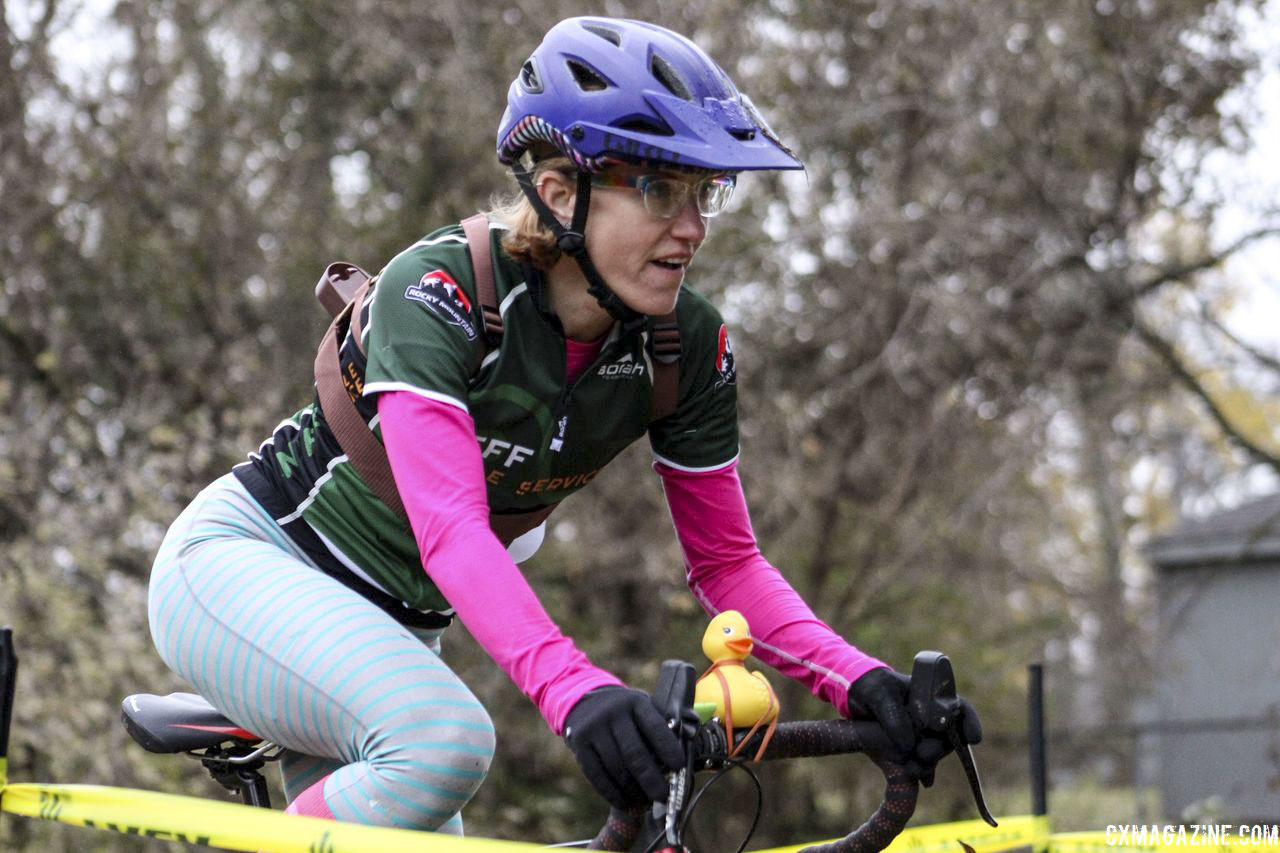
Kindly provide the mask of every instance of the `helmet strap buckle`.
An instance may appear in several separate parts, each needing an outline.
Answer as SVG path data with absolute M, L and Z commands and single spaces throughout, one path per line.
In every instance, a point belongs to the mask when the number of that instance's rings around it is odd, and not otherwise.
M 564 253 L 576 256 L 580 252 L 584 251 L 585 245 L 585 239 L 582 234 L 574 230 L 566 230 L 557 236 L 557 246 Z

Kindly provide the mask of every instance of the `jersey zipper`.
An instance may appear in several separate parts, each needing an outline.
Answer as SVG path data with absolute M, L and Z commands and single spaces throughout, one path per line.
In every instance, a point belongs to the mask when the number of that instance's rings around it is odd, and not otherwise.
M 549 444 L 549 450 L 556 453 L 560 452 L 565 443 L 569 421 L 567 410 L 573 393 L 583 380 L 595 372 L 601 364 L 613 357 L 623 337 L 619 332 L 619 326 L 615 322 L 611 335 L 591 365 L 563 390 L 554 408 L 552 421 L 554 432 Z M 567 377 L 567 346 L 562 364 Z

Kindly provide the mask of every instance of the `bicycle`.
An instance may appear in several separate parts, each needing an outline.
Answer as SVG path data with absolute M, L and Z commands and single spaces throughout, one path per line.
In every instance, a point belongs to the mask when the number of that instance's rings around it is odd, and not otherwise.
M 721 722 L 693 704 L 695 671 L 691 663 L 664 661 L 653 700 L 686 747 L 686 767 L 669 775 L 668 800 L 629 810 L 612 809 L 604 826 L 586 845 L 589 849 L 643 853 L 675 853 L 686 850 L 683 832 L 702 795 L 721 773 L 747 762 L 731 755 L 754 753 L 763 738 L 762 732 L 730 738 Z M 122 721 L 132 738 L 151 753 L 184 753 L 200 760 L 213 779 L 254 807 L 271 808 L 262 767 L 281 756 L 283 749 L 237 726 L 196 694 L 176 693 L 165 696 L 133 694 L 122 702 Z M 767 760 L 866 752 L 883 774 L 886 782 L 884 798 L 871 817 L 842 840 L 805 848 L 800 853 L 879 853 L 901 832 L 915 811 L 919 787 L 903 767 L 885 758 L 889 742 L 877 723 L 838 719 L 779 723 L 763 757 Z M 914 660 L 908 710 L 919 728 L 949 739 L 962 763 L 980 816 L 991 826 L 998 825 L 987 807 L 971 749 L 960 735 L 954 674 L 948 657 L 938 652 L 920 652 Z M 764 796 L 756 780 L 756 817 L 738 851 L 744 850 L 758 824 Z M 717 776 L 695 793 L 694 776 L 699 771 L 717 771 Z

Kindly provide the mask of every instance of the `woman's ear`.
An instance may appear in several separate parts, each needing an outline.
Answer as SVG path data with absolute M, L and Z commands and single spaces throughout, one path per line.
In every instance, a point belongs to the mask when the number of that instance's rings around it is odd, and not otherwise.
M 554 169 L 549 169 L 537 176 L 536 186 L 539 196 L 565 228 L 571 223 L 576 198 L 577 178 L 572 178 Z

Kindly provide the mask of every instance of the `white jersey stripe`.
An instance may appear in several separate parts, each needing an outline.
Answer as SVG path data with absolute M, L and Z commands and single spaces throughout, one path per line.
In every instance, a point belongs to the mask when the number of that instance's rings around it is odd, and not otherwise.
M 393 263 L 401 257 L 417 248 L 449 242 L 455 243 L 466 244 L 465 236 L 459 234 L 455 235 L 451 234 L 439 237 L 429 240 L 424 239 L 413 244 L 395 255 L 383 268 L 382 272 L 379 273 L 379 277 Z
M 326 467 L 326 473 L 320 476 L 312 486 L 307 496 L 298 506 L 295 511 L 283 517 L 275 519 L 276 523 L 282 526 L 297 520 L 314 501 L 322 487 L 332 478 L 334 469 L 337 465 L 348 461 L 348 456 L 344 454 L 335 457 L 329 461 Z
M 653 456 L 656 461 L 666 466 L 676 470 L 688 473 L 704 473 L 718 471 L 727 468 L 733 464 L 738 460 L 740 454 L 736 454 L 726 462 L 710 466 L 702 467 L 690 467 L 681 465 L 670 460 L 654 452 Z
M 344 566 L 359 578 L 387 595 L 392 594 L 368 574 L 344 553 L 327 537 L 318 529 L 312 525 L 308 525 L 331 554 Z
M 449 395 L 417 387 L 405 382 L 393 381 L 380 381 L 365 384 L 362 396 L 368 396 L 372 394 L 393 391 L 406 391 L 422 397 L 456 407 L 469 414 L 469 408 L 465 403 Z
M 410 249 L 441 244 L 450 242 L 464 244 L 467 242 L 465 236 L 461 235 L 443 235 L 433 239 L 426 239 L 419 241 L 411 246 Z
M 500 315 L 505 316 L 511 303 L 519 296 L 527 291 L 527 283 L 523 282 L 511 290 L 503 300 L 499 307 L 499 311 Z
M 295 423 L 291 417 L 281 422 L 274 427 L 269 436 L 258 446 L 258 452 L 250 455 L 252 457 L 256 457 L 267 447 L 273 445 L 276 434 L 285 429 L 291 429 L 296 432 L 301 428 Z
M 319 530 L 313 526 L 308 525 L 332 555 L 350 571 L 359 578 L 383 593 L 393 598 L 397 597 L 386 589 L 349 557 L 334 543 Z M 410 607 L 406 603 L 405 609 L 420 613 L 425 612 L 431 612 L 438 613 L 444 616 L 454 616 L 454 611 L 453 607 L 437 611 L 420 611 Z
M 373 318 L 374 314 L 373 310 L 375 290 L 374 287 L 370 287 L 369 291 L 367 291 L 364 304 L 368 306 L 368 312 L 367 317 L 361 331 L 361 340 L 360 345 L 362 350 L 367 352 L 367 343 L 370 332 L 373 325 Z M 376 278 L 373 283 L 376 285 Z M 363 310 L 363 305 L 359 307 Z

